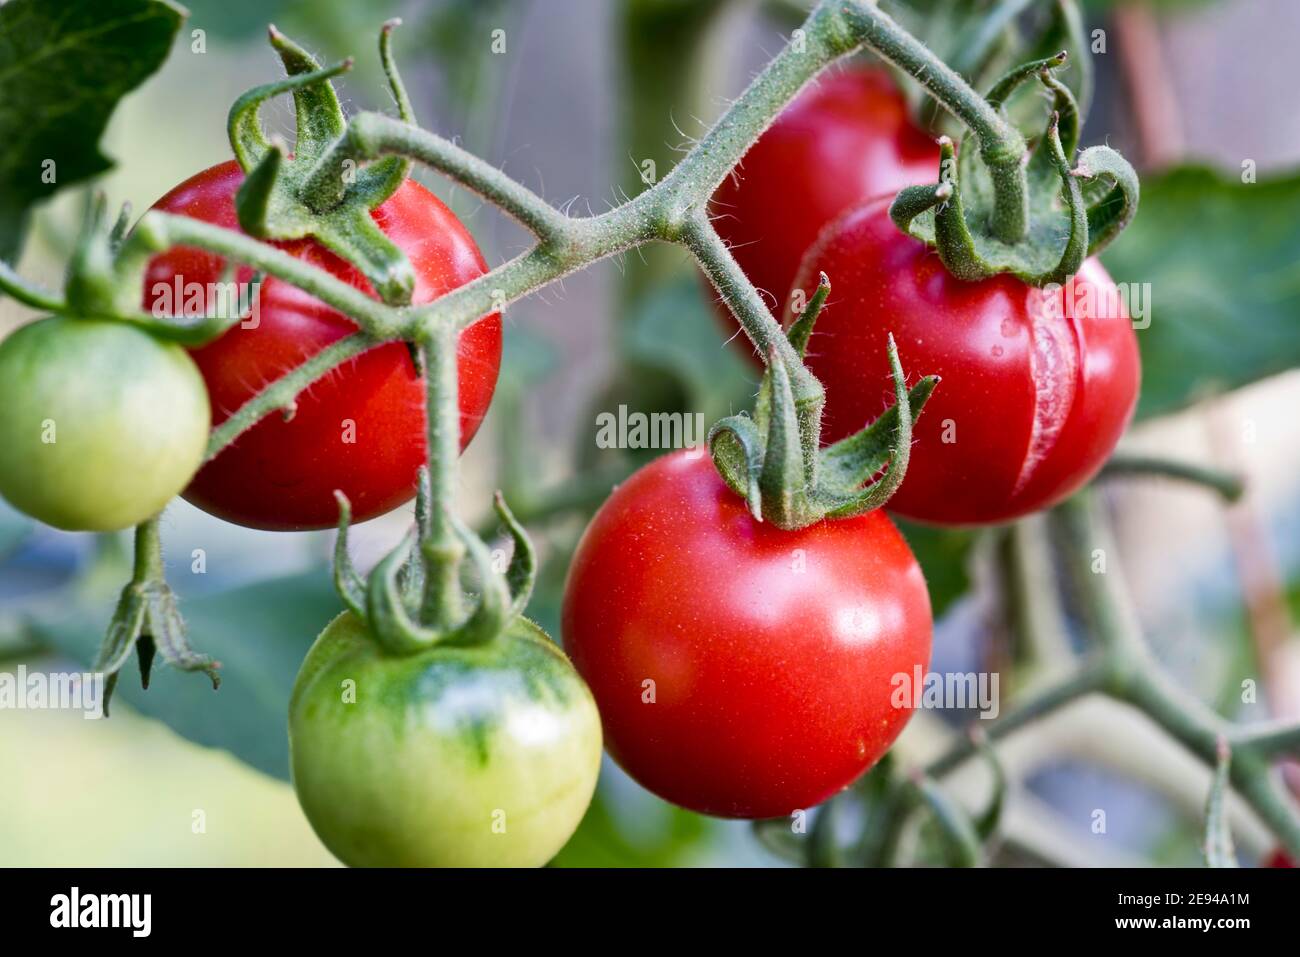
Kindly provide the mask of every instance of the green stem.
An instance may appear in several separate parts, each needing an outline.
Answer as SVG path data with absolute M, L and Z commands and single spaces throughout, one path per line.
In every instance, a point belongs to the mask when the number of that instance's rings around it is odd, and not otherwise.
M 1134 706 L 1211 767 L 1217 764 L 1217 742 L 1220 734 L 1233 743 L 1232 785 L 1292 853 L 1300 853 L 1300 812 L 1275 778 L 1266 756 L 1238 736 L 1238 729 L 1175 684 L 1163 672 L 1147 648 L 1126 590 L 1108 529 L 1092 509 L 1087 494 L 1076 496 L 1053 511 L 1070 541 L 1063 553 L 1095 634 L 1100 638 L 1108 660 L 1106 693 Z M 1101 547 L 1107 555 L 1107 571 L 1103 574 L 1093 573 L 1091 555 L 1095 547 Z
M 466 550 L 451 522 L 460 450 L 460 418 L 458 398 L 457 333 L 452 325 L 438 325 L 421 345 L 425 365 L 427 448 L 431 503 L 426 518 L 427 526 L 420 530 L 420 545 L 426 565 L 425 589 L 422 623 L 436 629 L 450 629 L 459 623 L 463 613 L 463 596 L 461 591 L 459 569 Z
M 140 583 L 164 580 L 164 572 L 160 533 L 160 515 L 156 515 L 135 527 L 134 538 L 133 582 Z
M 1115 454 L 1105 464 L 1099 477 L 1104 478 L 1131 476 L 1153 476 L 1169 478 L 1203 486 L 1216 492 L 1229 502 L 1234 502 L 1240 499 L 1245 490 L 1244 480 L 1239 474 L 1186 462 L 1175 461 L 1153 456 Z
M 172 247 L 189 246 L 204 249 L 288 282 L 347 315 L 376 340 L 398 339 L 402 332 L 401 312 L 386 305 L 318 267 L 305 262 L 276 247 L 251 238 L 240 232 L 216 226 L 187 217 L 152 211 L 145 214 L 123 246 L 117 261 L 118 276 L 142 274 L 149 257 Z
M 323 155 L 304 186 L 304 194 L 321 212 L 342 201 L 346 184 L 343 175 L 349 161 L 355 163 L 394 154 L 417 160 L 470 188 L 508 213 L 545 241 L 558 238 L 563 234 L 570 220 L 539 196 L 489 163 L 436 134 L 383 114 L 368 112 L 353 117 L 344 136 Z
M 241 434 L 251 428 L 266 415 L 278 409 L 292 416 L 296 398 L 302 391 L 334 369 L 378 344 L 376 340 L 362 333 L 357 333 L 333 343 L 265 388 L 242 406 L 211 433 L 204 461 L 210 461 Z
M 997 740 L 1008 736 L 1037 720 L 1086 695 L 1103 690 L 1108 680 L 1108 670 L 1104 662 L 1097 660 L 1089 663 L 1079 670 L 1060 680 L 1041 685 L 1038 690 L 1030 691 L 1016 707 L 986 725 L 984 730 L 989 740 Z M 948 750 L 926 768 L 926 775 L 933 777 L 945 775 L 976 754 L 977 748 L 969 735 L 962 735 Z
M 1262 757 L 1292 756 L 1300 759 L 1300 723 L 1269 722 L 1265 724 L 1240 728 L 1232 738 L 1236 745 L 1247 747 Z
M 1027 145 L 1018 130 L 950 67 L 871 2 L 823 3 L 810 19 L 810 24 L 823 14 L 841 16 L 847 30 L 857 43 L 863 43 L 909 74 L 975 134 L 990 174 L 995 195 L 995 205 L 991 224 L 994 237 L 1012 244 L 1025 236 L 1028 228 L 1028 190 L 1024 159 Z
M 781 327 L 705 215 L 701 214 L 690 218 L 683 230 L 683 240 L 744 329 L 760 355 L 766 358 L 774 354 L 782 363 L 791 379 L 792 391 L 797 403 L 818 398 L 824 394 L 821 384 L 806 368 Z

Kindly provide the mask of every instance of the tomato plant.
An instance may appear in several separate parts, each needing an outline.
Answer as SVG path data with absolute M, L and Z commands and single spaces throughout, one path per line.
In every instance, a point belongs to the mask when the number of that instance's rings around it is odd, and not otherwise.
M 811 292 L 821 271 L 835 277 L 834 293 L 822 311 L 808 347 L 808 366 L 826 387 L 825 441 L 840 439 L 877 415 L 892 390 L 884 345 L 891 332 L 907 365 L 941 376 L 941 383 L 917 426 L 909 473 L 888 507 L 909 518 L 945 524 L 977 524 L 1003 521 L 1055 504 L 1093 476 L 1113 450 L 1135 407 L 1140 374 L 1136 337 L 1115 285 L 1098 262 L 1090 259 L 1067 286 L 1038 289 L 1006 274 L 973 283 L 954 279 L 926 245 L 900 232 L 889 217 L 887 198 L 861 204 L 830 225 L 804 259 L 797 285 Z
M 905 101 L 886 69 L 855 62 L 819 78 L 784 110 L 745 155 L 739 168 L 721 184 L 711 200 L 716 227 L 751 282 L 774 297 L 784 297 L 793 283 L 802 256 L 824 226 L 846 208 L 866 198 L 897 191 L 905 186 L 933 181 L 939 158 L 933 138 L 913 123 Z M 777 300 L 777 316 L 784 315 L 788 303 Z M 728 316 L 727 320 L 734 331 L 736 322 Z
M 928 666 L 931 638 L 930 606 L 923 577 L 905 541 L 881 511 L 788 532 L 757 521 L 718 475 L 709 459 L 684 451 L 659 458 L 621 485 L 599 511 L 579 543 L 566 583 L 562 617 L 565 646 L 600 705 L 609 752 L 636 781 L 667 800 L 704 813 L 743 818 L 775 817 L 813 806 L 847 785 L 882 756 L 908 721 L 912 708 L 895 704 L 893 678 Z
M 201 375 L 181 347 L 160 341 L 131 323 L 54 315 L 28 324 L 0 342 L 0 491 L 15 507 L 48 524 L 68 530 L 106 531 L 130 527 L 154 516 L 186 485 L 200 464 L 207 443 L 209 406 Z
M 292 416 L 270 415 L 241 436 L 201 470 L 184 494 L 189 501 L 230 522 L 266 529 L 324 528 L 338 521 L 333 491 L 340 488 L 352 502 L 358 521 L 395 509 L 414 494 L 416 471 L 425 458 L 425 390 L 405 343 L 380 345 L 330 373 L 298 397 Z M 212 396 L 213 424 L 219 424 L 266 385 L 356 329 L 354 322 L 287 282 L 269 276 L 261 283 L 257 326 L 239 325 L 193 354 Z M 372 214 L 382 230 L 407 253 L 417 274 L 413 302 L 427 302 L 485 272 L 485 264 L 471 236 L 446 206 L 417 183 L 408 180 Z M 494 312 L 463 331 L 458 347 L 461 448 L 472 439 L 491 401 L 497 379 L 501 349 L 501 318 Z M 237 229 L 234 196 L 244 177 L 237 162 L 229 161 L 201 172 L 162 197 L 153 208 Z M 183 290 L 220 281 L 223 265 L 220 256 L 183 246 L 154 259 L 146 275 L 145 307 L 167 294 L 174 302 L 177 279 Z M 312 240 L 283 243 L 286 250 L 360 289 L 369 286 L 358 271 Z
M 345 863 L 355 866 L 538 866 L 551 859 L 572 833 L 590 802 L 601 761 L 600 720 L 590 693 L 561 652 L 536 625 L 522 618 L 490 643 L 467 647 L 437 647 L 409 656 L 386 655 L 361 621 L 346 612 L 327 626 L 306 657 L 291 699 L 289 723 L 293 780 L 304 811 L 323 842 Z

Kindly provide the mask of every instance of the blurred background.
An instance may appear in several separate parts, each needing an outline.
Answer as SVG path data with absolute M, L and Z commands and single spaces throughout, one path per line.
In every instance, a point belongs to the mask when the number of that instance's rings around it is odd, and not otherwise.
M 1291 70 L 1300 6 L 1289 0 L 1085 4 L 1089 28 L 1105 31 L 1105 52 L 1094 57 L 1098 91 L 1082 141 L 1116 146 L 1143 171 L 1143 211 L 1106 261 L 1119 280 L 1153 281 L 1154 322 L 1139 334 L 1145 377 L 1142 416 L 1122 448 L 1240 469 L 1249 483 L 1246 499 L 1230 508 L 1200 488 L 1143 480 L 1105 483 L 1127 579 L 1153 646 L 1178 678 L 1225 714 L 1243 720 L 1300 713 L 1300 375 L 1278 371 L 1300 364 L 1300 118 Z M 270 21 L 328 62 L 355 54 L 358 65 L 337 84 L 346 109 L 393 109 L 375 52 L 380 24 L 401 15 L 395 48 L 421 124 L 487 158 L 555 203 L 599 212 L 642 187 L 637 163 L 653 156 L 661 175 L 789 36 L 799 4 L 716 0 L 189 0 L 191 15 L 165 67 L 118 109 L 104 142 L 118 166 L 98 183 L 112 200 L 143 210 L 182 178 L 229 157 L 225 114 L 240 92 L 281 75 L 264 33 Z M 181 595 L 194 646 L 223 661 L 226 682 L 215 696 L 202 678 L 159 668 L 147 693 L 127 667 L 108 722 L 57 711 L 0 713 L 0 865 L 330 865 L 287 784 L 287 694 L 306 647 L 339 607 L 327 574 L 333 533 L 262 533 L 225 524 L 177 500 L 163 518 L 169 580 Z M 711 315 L 711 297 L 682 251 L 656 250 L 598 264 L 506 312 L 506 363 L 496 401 L 463 462 L 461 512 L 487 518 L 490 488 L 504 487 L 549 560 L 530 613 L 558 638 L 557 603 L 568 554 L 589 513 L 630 464 L 595 444 L 595 411 L 627 402 L 719 416 L 747 404 L 757 380 Z M 1194 864 L 1208 771 L 1136 714 L 1108 701 L 1083 700 L 1001 748 L 1011 778 L 1000 863 Z M 82 668 L 92 657 L 127 567 L 127 542 L 27 524 L 0 502 L 0 667 Z M 667 807 L 606 763 L 596 803 L 557 865 L 778 865 L 747 825 L 714 821 Z M 1004 613 L 984 568 L 998 537 L 909 529 L 939 611 L 934 670 L 970 670 L 1005 657 Z M 1271 185 L 1267 226 L 1252 225 L 1231 202 L 1189 209 L 1170 168 L 1197 161 L 1236 181 L 1247 159 Z M 79 197 L 65 194 L 39 211 L 20 266 L 23 274 L 57 287 L 80 217 Z M 465 221 L 493 265 L 527 248 L 527 234 L 472 195 L 417 172 Z M 938 751 L 962 715 L 917 714 L 896 749 L 905 764 Z M 364 568 L 397 542 L 412 517 L 407 508 L 355 529 L 354 547 Z M 1272 848 L 1265 830 L 1239 807 L 1232 818 L 1244 860 Z M 977 806 L 989 786 L 977 766 L 953 776 L 954 791 Z M 1035 669 L 1066 660 L 1076 636 L 1044 642 Z M 292 138 L 292 109 L 281 99 L 263 111 L 271 126 Z M 32 314 L 0 298 L 0 332 Z M 1260 687 L 1258 700 L 1242 702 L 1244 680 Z M 1106 810 L 1106 834 L 1090 827 L 1097 808 Z M 505 30 L 505 52 L 490 51 L 495 29 Z

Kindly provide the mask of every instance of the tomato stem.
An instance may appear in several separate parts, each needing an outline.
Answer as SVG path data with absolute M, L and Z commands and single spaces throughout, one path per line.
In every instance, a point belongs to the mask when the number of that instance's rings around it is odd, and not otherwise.
M 460 447 L 460 419 L 458 395 L 457 337 L 454 329 L 444 324 L 436 329 L 421 345 L 425 369 L 429 500 L 424 526 L 419 530 L 421 553 L 426 565 L 426 574 L 422 616 L 424 623 L 436 628 L 451 628 L 458 624 L 463 615 L 460 564 L 466 550 L 452 523 Z

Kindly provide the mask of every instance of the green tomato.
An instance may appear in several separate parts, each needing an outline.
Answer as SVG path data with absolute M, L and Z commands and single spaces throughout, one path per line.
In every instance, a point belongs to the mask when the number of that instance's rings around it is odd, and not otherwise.
M 439 646 L 406 657 L 386 654 L 360 618 L 345 612 L 327 626 L 306 656 L 290 702 L 289 734 L 293 780 L 301 805 L 318 836 L 337 857 L 351 866 L 541 866 L 556 854 L 576 829 L 593 795 L 601 759 L 600 717 L 588 688 L 562 653 L 533 622 L 518 617 L 501 636 L 486 644 L 468 647 Z
M 130 527 L 155 515 L 188 484 L 203 459 L 210 427 L 210 408 L 203 379 L 185 351 L 126 322 L 57 316 L 27 324 L 0 342 L 0 493 L 18 509 L 49 525 L 68 530 L 105 531 Z

